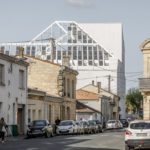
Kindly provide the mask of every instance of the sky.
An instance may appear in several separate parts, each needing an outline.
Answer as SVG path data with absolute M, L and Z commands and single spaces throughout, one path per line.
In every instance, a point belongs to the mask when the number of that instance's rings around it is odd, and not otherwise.
M 73 20 L 77 22 L 84 23 L 122 23 L 123 27 L 124 40 L 125 44 L 125 52 L 126 84 L 127 89 L 131 88 L 138 87 L 138 78 L 142 77 L 143 67 L 143 56 L 141 51 L 139 47 L 144 40 L 150 37 L 150 10 L 149 8 L 150 4 L 150 0 L 0 0 L 0 42 L 14 42 L 19 41 L 30 40 L 38 34 L 49 25 L 54 21 L 59 20 Z

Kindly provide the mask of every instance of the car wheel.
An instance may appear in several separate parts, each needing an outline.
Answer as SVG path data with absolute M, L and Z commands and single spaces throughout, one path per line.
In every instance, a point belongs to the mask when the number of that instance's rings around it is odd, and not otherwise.
M 54 135 L 53 131 L 51 134 L 51 137 L 55 136 Z
M 45 133 L 45 138 L 48 138 L 52 135 L 48 132 Z
M 125 145 L 125 150 L 134 150 L 134 148 L 132 147 L 127 146 L 129 145 Z

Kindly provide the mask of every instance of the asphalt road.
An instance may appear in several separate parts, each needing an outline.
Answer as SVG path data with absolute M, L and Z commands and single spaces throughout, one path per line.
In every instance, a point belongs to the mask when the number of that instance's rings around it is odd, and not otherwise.
M 24 139 L 24 137 L 13 137 L 7 138 L 7 140 L 4 144 L 0 143 L 0 150 L 124 150 L 124 132 L 122 131 L 105 131 L 107 132 L 97 134 L 89 135 L 70 135 L 56 136 L 52 138 L 48 138 L 41 137 L 29 139 Z

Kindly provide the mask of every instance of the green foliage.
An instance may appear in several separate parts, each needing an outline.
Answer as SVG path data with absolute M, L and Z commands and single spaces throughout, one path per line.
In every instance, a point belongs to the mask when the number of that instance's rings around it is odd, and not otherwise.
M 133 89 L 129 89 L 128 94 L 126 96 L 126 110 L 127 112 L 132 111 L 135 113 L 136 111 L 139 112 L 141 105 L 142 100 L 143 102 L 143 97 L 138 89 L 132 88 Z

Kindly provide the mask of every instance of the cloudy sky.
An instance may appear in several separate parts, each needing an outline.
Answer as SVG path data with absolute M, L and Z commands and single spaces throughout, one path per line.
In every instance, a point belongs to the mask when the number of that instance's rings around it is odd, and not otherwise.
M 145 39 L 150 37 L 150 10 L 149 8 L 150 4 L 150 0 L 0 0 L 0 42 L 10 42 L 17 41 L 30 40 L 55 20 L 73 20 L 77 22 L 86 23 L 86 22 L 91 23 L 112 23 L 119 22 L 123 24 L 124 39 L 125 43 L 126 53 L 126 63 L 127 89 L 133 87 L 138 87 L 138 78 L 142 77 L 143 65 L 143 56 L 139 48 L 139 46 Z

